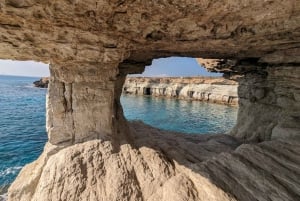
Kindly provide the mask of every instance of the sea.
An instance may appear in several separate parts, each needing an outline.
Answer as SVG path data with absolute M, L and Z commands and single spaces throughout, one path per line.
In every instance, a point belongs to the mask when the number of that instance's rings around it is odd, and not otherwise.
M 40 78 L 33 77 L 24 77 L 0 75 L 0 201 L 5 199 L 6 193 L 9 186 L 13 181 L 23 166 L 35 160 L 40 155 L 47 140 L 47 135 L 45 127 L 45 105 L 47 89 L 35 88 L 32 83 Z M 193 101 L 179 100 L 157 97 L 129 95 L 122 95 L 121 100 L 125 116 L 129 120 L 140 120 L 147 124 L 161 129 L 173 131 L 182 132 L 189 134 L 207 134 L 226 133 L 231 129 L 236 121 L 237 115 L 237 108 L 229 106 Z

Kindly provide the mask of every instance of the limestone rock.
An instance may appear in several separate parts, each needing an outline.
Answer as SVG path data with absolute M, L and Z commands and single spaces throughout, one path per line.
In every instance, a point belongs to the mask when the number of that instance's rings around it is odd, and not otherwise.
M 300 22 L 300 4 L 295 0 L 251 0 L 153 1 L 149 0 L 131 1 L 86 0 L 82 1 L 68 0 L 44 1 L 28 0 L 0 0 L 0 59 L 32 60 L 50 63 L 50 81 L 47 102 L 47 128 L 49 140 L 44 152 L 38 160 L 24 168 L 9 190 L 8 196 L 10 200 L 81 200 L 252 200 L 299 200 L 299 124 L 300 104 L 299 100 Z M 226 77 L 238 76 L 239 113 L 237 123 L 231 134 L 247 142 L 251 140 L 255 144 L 243 145 L 236 149 L 236 140 L 230 136 L 200 139 L 188 136 L 178 138 L 167 135 L 156 135 L 148 129 L 142 129 L 135 134 L 124 118 L 120 101 L 120 96 L 126 75 L 130 73 L 139 73 L 156 57 L 181 56 L 216 60 L 208 69 L 213 71 L 224 72 Z M 148 133 L 154 136 L 141 138 Z
M 42 199 L 46 201 L 55 200 L 95 200 L 112 201 L 116 200 L 179 201 L 185 200 L 196 201 L 229 201 L 240 200 L 245 201 L 260 200 L 279 200 L 294 201 L 300 198 L 299 183 L 299 171 L 300 158 L 297 153 L 299 146 L 299 140 L 280 141 L 274 141 L 257 144 L 239 145 L 242 143 L 229 135 L 186 135 L 162 131 L 136 122 L 131 124 L 131 131 L 134 140 L 133 144 L 123 143 L 119 145 L 113 145 L 110 141 L 94 140 L 59 149 L 61 151 L 54 151 L 48 147 L 37 161 L 24 168 L 10 189 L 9 200 L 14 201 L 37 201 Z M 30 173 L 34 165 L 36 171 Z M 26 178 L 26 182 L 22 181 Z
M 130 73 L 140 73 L 155 58 L 173 56 L 182 56 L 200 58 L 199 62 L 207 66 L 208 70 L 226 73 L 224 77 L 242 76 L 248 74 L 256 74 L 265 78 L 269 71 L 280 68 L 283 77 L 299 67 L 299 47 L 300 5 L 294 0 L 287 0 L 284 4 L 279 0 L 269 1 L 229 0 L 216 2 L 211 0 L 195 1 L 150 1 L 144 0 L 131 2 L 123 1 L 92 0 L 82 1 L 59 1 L 8 0 L 0 2 L 0 32 L 0 58 L 20 60 L 33 60 L 50 63 L 52 87 L 49 88 L 48 115 L 48 129 L 50 142 L 54 144 L 66 143 L 71 144 L 105 136 L 109 138 L 123 138 L 127 129 L 119 99 L 125 76 Z M 287 112 L 288 119 L 297 120 L 297 116 L 289 114 L 293 106 L 297 113 L 299 105 L 298 90 L 293 90 L 293 98 L 288 89 L 284 92 L 272 90 L 281 83 L 279 74 L 266 89 L 255 89 L 251 86 L 239 89 L 241 94 L 245 93 L 252 97 L 246 97 L 247 101 L 243 101 L 243 95 L 239 96 L 241 112 L 234 135 L 243 138 L 259 140 L 271 139 L 272 130 Z M 265 113 L 256 106 L 260 103 L 264 104 L 268 99 L 272 105 Z M 299 131 L 296 126 L 291 126 L 295 133 Z M 253 133 L 254 124 L 259 124 Z M 244 85 L 255 85 L 252 81 Z M 293 83 L 297 83 L 298 78 L 294 78 Z M 246 92 L 241 91 L 252 88 Z M 175 93 L 172 88 L 170 93 Z
M 231 133 L 235 136 L 246 139 L 251 139 L 260 141 L 278 138 L 286 138 L 300 134 L 299 113 L 300 115 L 300 102 L 295 98 L 295 94 L 299 94 L 300 90 L 300 69 L 290 66 L 283 67 L 269 67 L 259 73 L 252 72 L 246 74 L 243 78 L 239 80 L 238 97 L 239 95 L 239 107 L 237 123 Z
M 230 105 L 238 105 L 237 88 L 237 83 L 231 80 L 227 80 L 223 78 L 197 77 L 183 78 L 178 78 L 174 77 L 170 78 L 165 77 L 163 78 L 155 78 L 133 77 L 128 77 L 125 82 L 123 88 L 123 92 L 128 94 L 149 95 L 155 96 L 170 97 L 189 100 L 193 100 L 204 101 L 214 103 L 218 103 Z

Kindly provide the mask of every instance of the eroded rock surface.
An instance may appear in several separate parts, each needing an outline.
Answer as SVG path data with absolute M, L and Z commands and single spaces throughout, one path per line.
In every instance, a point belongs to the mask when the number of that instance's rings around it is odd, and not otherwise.
M 50 64 L 51 73 L 47 103 L 47 128 L 49 140 L 44 152 L 38 160 L 24 168 L 9 190 L 9 200 L 68 200 L 73 199 L 92 200 L 97 198 L 107 200 L 282 200 L 299 200 L 299 127 L 299 77 L 300 55 L 299 47 L 300 39 L 300 3 L 296 0 L 221 0 L 217 1 L 207 0 L 153 1 L 149 0 L 129 1 L 87 0 L 83 1 L 69 0 L 6 0 L 0 2 L 0 58 L 5 59 L 42 61 Z M 238 120 L 231 134 L 247 141 L 266 141 L 259 144 L 244 145 L 233 151 L 234 147 L 227 143 L 219 143 L 208 140 L 200 146 L 195 142 L 185 141 L 183 136 L 178 140 L 167 139 L 156 135 L 147 138 L 142 147 L 125 120 L 119 100 L 126 75 L 132 73 L 140 73 L 155 57 L 182 56 L 202 58 L 199 62 L 205 65 L 210 71 L 224 72 L 226 77 L 240 78 L 238 93 L 240 102 Z M 204 151 L 201 146 L 210 147 L 211 152 Z M 137 132 L 143 135 L 150 130 Z M 156 147 L 150 147 L 151 142 L 155 142 Z M 178 146 L 182 140 L 184 145 Z
M 300 159 L 298 154 L 300 145 L 299 140 L 277 140 L 256 144 L 244 144 L 229 135 L 185 135 L 162 131 L 137 122 L 130 124 L 131 133 L 134 140 L 131 144 L 125 143 L 115 146 L 110 141 L 94 140 L 64 148 L 47 145 L 45 151 L 38 160 L 24 168 L 18 178 L 29 177 L 26 182 L 19 179 L 12 185 L 9 195 L 11 201 L 43 200 L 47 201 L 58 200 L 95 200 L 112 201 L 116 200 L 179 201 L 185 200 L 194 201 L 275 200 L 297 201 L 300 197 L 299 185 Z
M 54 144 L 67 143 L 71 144 L 97 138 L 104 135 L 108 138 L 125 135 L 125 131 L 121 135 L 124 126 L 122 112 L 119 102 L 120 90 L 127 74 L 142 72 L 145 66 L 149 64 L 153 58 L 172 56 L 182 56 L 204 58 L 197 61 L 204 64 L 210 71 L 224 72 L 228 77 L 250 73 L 263 74 L 266 68 L 290 66 L 297 69 L 300 63 L 299 44 L 300 5 L 294 0 L 288 0 L 283 3 L 279 0 L 272 1 L 226 0 L 216 2 L 211 0 L 197 1 L 120 1 L 93 0 L 81 1 L 64 1 L 7 0 L 0 2 L 0 32 L 0 58 L 9 59 L 42 61 L 50 64 L 52 87 L 49 91 L 48 112 L 48 127 L 50 142 Z M 256 138 L 263 135 L 253 134 L 241 134 L 246 128 L 245 124 L 240 134 L 236 129 L 237 135 L 248 138 Z M 77 124 L 82 123 L 82 119 L 91 119 L 91 123 Z M 263 139 L 269 139 L 272 131 L 269 130 Z M 97 123 L 95 119 L 99 115 L 103 117 Z M 249 119 L 256 119 L 255 115 L 250 115 Z M 90 96 L 86 100 L 83 96 Z M 97 105 L 98 100 L 102 105 Z M 72 94 L 82 94 L 77 96 Z
M 132 77 L 128 77 L 125 82 L 123 88 L 123 92 L 127 94 L 148 95 L 165 97 L 169 97 L 190 100 L 195 100 L 230 105 L 237 105 L 238 103 L 237 89 L 238 85 L 235 81 L 222 78 L 198 77 L 184 77 L 156 78 Z
M 287 0 L 283 3 L 279 0 L 268 1 L 228 0 L 213 1 L 209 0 L 198 1 L 194 0 L 186 1 L 150 1 L 146 0 L 136 1 L 113 1 L 101 0 L 71 1 L 63 0 L 55 1 L 45 0 L 41 1 L 31 0 L 7 0 L 0 3 L 1 44 L 0 57 L 8 59 L 31 59 L 53 63 L 63 63 L 66 67 L 68 62 L 79 66 L 81 62 L 96 62 L 101 64 L 119 62 L 131 56 L 131 60 L 142 61 L 156 57 L 169 56 L 173 54 L 216 59 L 242 58 L 257 58 L 264 62 L 271 63 L 299 63 L 299 3 L 295 0 Z
M 237 123 L 235 127 L 232 131 L 232 134 L 238 137 L 248 139 L 255 139 L 260 141 L 281 138 L 285 139 L 294 136 L 300 136 L 300 102 L 299 98 L 300 92 L 300 68 L 288 65 L 283 67 L 269 67 L 259 72 L 248 72 L 239 82 L 238 97 L 239 95 L 239 109 Z

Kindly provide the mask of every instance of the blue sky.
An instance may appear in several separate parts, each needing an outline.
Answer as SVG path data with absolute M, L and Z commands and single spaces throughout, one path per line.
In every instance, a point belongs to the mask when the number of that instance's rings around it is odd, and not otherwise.
M 163 76 L 220 76 L 223 74 L 213 73 L 207 72 L 206 69 L 201 66 L 197 63 L 196 59 L 192 58 L 182 57 L 170 57 L 166 58 L 162 58 L 153 60 L 152 65 L 146 67 L 144 72 L 141 76 L 150 76 L 150 77 L 154 76 L 158 77 Z
M 199 76 L 197 75 L 206 76 L 220 76 L 221 74 L 207 72 L 203 67 L 199 66 L 195 59 L 191 58 L 181 57 L 171 57 L 167 58 L 154 59 L 152 65 L 147 67 L 142 75 L 143 76 L 159 77 L 160 76 Z M 0 60 L 0 74 L 5 75 L 31 76 L 34 77 L 42 77 L 49 76 L 49 71 L 48 64 L 41 63 L 32 61 L 18 61 L 4 60 Z

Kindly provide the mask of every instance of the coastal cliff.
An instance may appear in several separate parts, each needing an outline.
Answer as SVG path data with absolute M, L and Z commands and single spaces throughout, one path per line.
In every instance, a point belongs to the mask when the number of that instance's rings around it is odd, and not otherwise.
M 216 103 L 230 105 L 238 105 L 238 99 L 237 90 L 238 84 L 236 81 L 225 79 L 221 77 L 155 77 L 127 77 L 124 84 L 123 89 L 123 93 L 128 94 L 144 95 L 148 95 L 191 100 L 204 101 L 212 103 Z M 34 82 L 35 87 L 47 88 L 49 83 L 49 77 L 44 77 L 39 80 Z
M 300 158 L 299 154 L 300 134 L 300 70 L 300 5 L 297 0 L 250 0 L 152 1 L 146 0 L 132 1 L 90 0 L 80 1 L 68 0 L 44 1 L 28 0 L 8 0 L 0 2 L 0 59 L 32 60 L 48 63 L 51 74 L 47 99 L 47 126 L 48 141 L 42 154 L 36 161 L 24 167 L 7 192 L 9 201 L 54 201 L 58 200 L 123 201 L 232 201 L 275 200 L 293 201 L 300 200 Z M 243 76 L 238 82 L 239 112 L 236 126 L 229 135 L 213 136 L 209 135 L 197 136 L 169 133 L 140 124 L 127 122 L 124 117 L 120 99 L 124 82 L 127 75 L 140 73 L 156 58 L 179 56 L 197 58 L 209 71 L 222 72 L 226 78 Z
M 123 93 L 129 94 L 146 95 L 158 96 L 176 98 L 188 100 L 194 100 L 231 105 L 238 105 L 238 98 L 237 91 L 238 83 L 232 80 L 225 79 L 221 77 L 217 78 L 211 77 L 165 77 L 160 78 L 134 77 L 127 77 L 127 78 L 123 87 Z
M 48 88 L 49 82 L 49 77 L 45 77 L 41 78 L 41 79 L 34 82 L 33 83 L 35 87 L 44 88 Z

